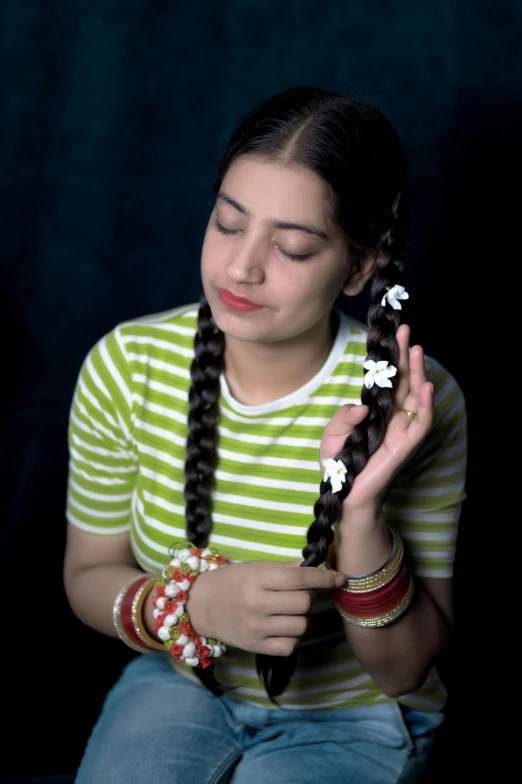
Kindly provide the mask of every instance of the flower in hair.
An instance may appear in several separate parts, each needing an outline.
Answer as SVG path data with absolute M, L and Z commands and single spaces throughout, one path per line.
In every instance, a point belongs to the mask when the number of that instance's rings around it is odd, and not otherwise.
M 324 458 L 320 460 L 325 469 L 323 481 L 331 480 L 331 489 L 333 493 L 340 491 L 344 482 L 346 481 L 347 468 L 341 460 L 336 460 L 333 458 Z
M 391 388 L 392 386 L 390 379 L 395 376 L 397 372 L 397 368 L 384 360 L 376 361 L 369 359 L 362 362 L 362 367 L 368 371 L 364 376 L 364 385 L 368 388 L 372 388 L 375 384 L 382 388 L 386 387 Z
M 398 300 L 405 300 L 409 298 L 409 294 L 402 285 L 396 284 L 390 288 L 388 287 L 381 301 L 381 305 L 384 307 L 387 301 L 394 310 L 401 310 L 402 306 Z

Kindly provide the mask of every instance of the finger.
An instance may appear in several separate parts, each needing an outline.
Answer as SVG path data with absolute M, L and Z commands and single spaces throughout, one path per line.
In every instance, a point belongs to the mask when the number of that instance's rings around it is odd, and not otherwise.
M 270 591 L 264 592 L 262 597 L 256 606 L 259 613 L 269 616 L 276 615 L 305 615 L 310 612 L 313 603 L 315 599 L 315 592 L 304 590 L 291 590 L 287 591 Z
M 286 637 L 267 637 L 263 642 L 260 652 L 266 655 L 277 656 L 282 656 L 286 657 L 291 656 L 298 644 L 300 638 Z
M 283 636 L 290 637 L 302 637 L 306 632 L 309 626 L 309 618 L 304 615 L 276 615 L 268 617 L 261 630 L 264 637 L 279 637 Z
M 424 361 L 424 352 L 422 346 L 416 345 L 411 348 L 409 362 L 409 391 L 402 403 L 402 408 L 418 414 L 420 405 L 420 396 L 421 390 L 426 382 L 426 377 Z
M 394 398 L 396 406 L 399 408 L 405 407 L 405 401 L 410 389 L 410 372 L 409 351 L 410 327 L 406 324 L 401 324 L 397 330 L 396 337 L 399 346 L 398 379 L 395 388 L 395 394 Z
M 424 361 L 424 353 L 423 349 L 420 345 L 416 345 L 411 348 L 409 359 L 409 394 L 414 396 L 417 401 L 420 397 L 420 392 L 423 385 L 426 381 L 426 377 Z
M 277 581 L 271 580 L 269 584 L 265 582 L 264 587 L 273 590 L 311 590 L 330 589 L 344 585 L 346 581 L 346 577 L 337 571 L 314 567 L 302 567 L 298 568 L 285 568 L 278 570 Z
M 432 426 L 433 420 L 433 400 L 434 388 L 432 382 L 425 382 L 422 386 L 419 392 L 419 397 L 417 405 L 417 416 L 411 422 L 407 431 L 410 437 L 418 440 L 424 436 Z

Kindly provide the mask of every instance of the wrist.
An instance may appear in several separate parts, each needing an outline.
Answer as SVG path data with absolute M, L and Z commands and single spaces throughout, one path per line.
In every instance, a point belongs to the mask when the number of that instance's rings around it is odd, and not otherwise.
M 198 635 L 208 637 L 214 637 L 213 631 L 210 627 L 209 621 L 211 614 L 208 607 L 208 595 L 209 597 L 208 583 L 211 573 L 207 571 L 199 574 L 195 580 L 189 593 L 186 605 L 186 611 L 190 618 L 193 627 Z
M 382 509 L 382 505 L 380 499 L 368 502 L 363 505 L 350 505 L 346 499 L 342 505 L 342 515 L 338 525 L 345 526 L 350 526 L 354 528 L 360 528 L 364 530 L 371 530 L 385 526 Z
M 391 549 L 392 543 L 389 529 L 385 524 L 382 515 L 371 523 L 371 525 L 354 525 L 350 523 L 336 527 L 335 544 L 336 569 L 346 575 L 354 577 L 370 573 L 381 567 L 388 557 Z

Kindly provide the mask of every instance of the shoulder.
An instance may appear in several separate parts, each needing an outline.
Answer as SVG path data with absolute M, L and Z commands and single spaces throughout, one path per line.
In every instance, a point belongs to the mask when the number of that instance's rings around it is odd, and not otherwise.
M 463 391 L 455 376 L 434 357 L 425 355 L 426 379 L 434 384 L 434 429 L 451 429 L 455 427 L 464 428 L 466 424 L 466 404 Z
M 170 364 L 174 367 L 185 367 L 190 361 L 193 355 L 199 303 L 192 303 L 166 311 L 145 315 L 118 323 L 115 327 L 102 336 L 91 348 L 84 359 L 80 373 L 81 379 L 90 376 L 98 386 L 107 386 L 108 379 L 116 379 L 120 387 L 130 387 L 134 371 L 142 372 L 144 365 L 154 364 L 159 365 Z
M 135 338 L 168 339 L 169 335 L 179 335 L 193 338 L 197 328 L 199 303 L 191 303 L 158 313 L 149 314 L 124 321 L 119 323 L 112 332 L 125 343 Z
M 120 322 L 108 334 L 103 337 L 101 343 L 114 353 L 120 354 L 124 361 L 131 365 L 136 362 L 140 364 L 149 363 L 151 359 L 183 364 L 192 358 L 194 350 L 194 339 L 197 328 L 199 303 L 191 303 L 166 311 L 146 315 Z

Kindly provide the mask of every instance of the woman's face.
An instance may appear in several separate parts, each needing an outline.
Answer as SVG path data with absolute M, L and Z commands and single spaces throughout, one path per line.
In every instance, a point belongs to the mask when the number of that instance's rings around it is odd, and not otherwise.
M 348 277 L 350 269 L 346 242 L 329 218 L 325 185 L 319 177 L 307 169 L 293 165 L 285 166 L 252 155 L 237 158 L 225 176 L 207 227 L 203 245 L 201 267 L 203 287 L 216 324 L 225 334 L 242 341 L 269 343 L 287 340 L 314 328 L 327 318 Z M 237 309 L 227 299 L 227 292 L 255 303 L 257 309 Z

